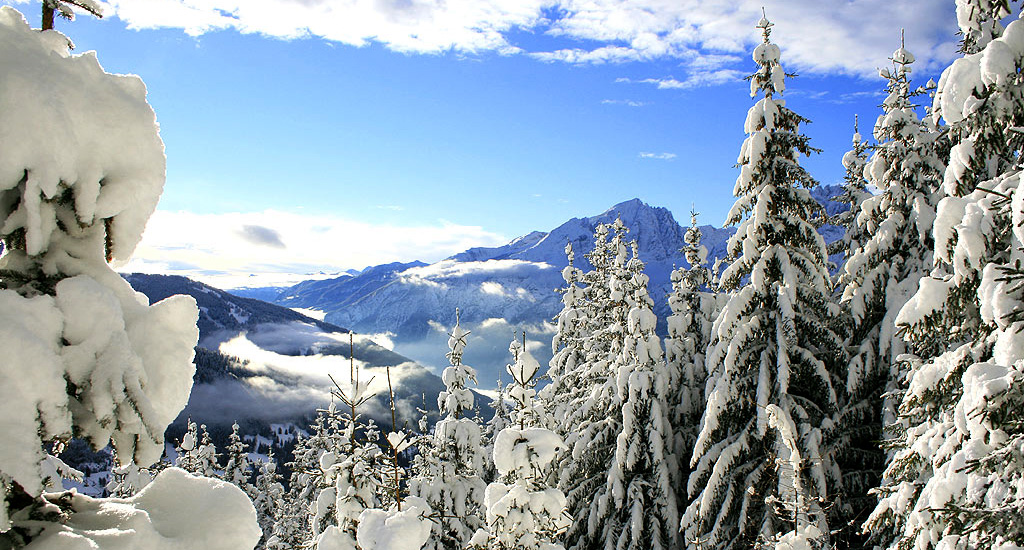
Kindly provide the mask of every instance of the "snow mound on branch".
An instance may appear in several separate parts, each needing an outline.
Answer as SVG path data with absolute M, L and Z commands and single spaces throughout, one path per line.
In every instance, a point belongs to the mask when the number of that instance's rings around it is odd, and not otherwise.
M 420 550 L 427 541 L 431 533 L 430 506 L 422 498 L 411 496 L 404 499 L 402 510 L 398 511 L 394 509 L 386 511 L 378 509 L 367 509 L 360 514 L 357 535 L 357 541 L 361 550 Z
M 533 477 L 536 471 L 544 469 L 553 460 L 556 452 L 565 446 L 561 438 L 552 431 L 541 428 L 528 428 L 521 430 L 506 428 L 499 433 L 494 444 L 493 457 L 496 469 L 503 474 L 514 472 L 525 478 Z
M 51 527 L 25 550 L 118 550 L 132 548 L 144 548 L 148 550 L 247 550 L 253 548 L 262 534 L 257 522 L 255 509 L 244 493 L 233 484 L 209 478 L 193 476 L 178 468 L 167 468 L 136 496 L 126 499 L 98 499 L 78 494 L 71 495 L 71 506 L 74 512 L 67 524 Z
M 194 347 L 198 338 L 196 303 L 191 297 L 174 296 L 152 306 L 105 263 L 107 255 L 126 260 L 139 240 L 164 184 L 165 160 L 154 113 L 146 101 L 146 89 L 138 77 L 105 74 L 92 52 L 70 57 L 68 39 L 58 33 L 33 31 L 19 12 L 5 6 L 0 9 L 0 169 L 0 233 L 6 248 L 0 259 L 0 345 L 6 355 L 0 366 L 0 426 L 9 444 L 0 447 L 0 496 L 4 496 L 13 481 L 34 498 L 43 492 L 43 443 L 74 434 L 100 449 L 112 441 L 121 462 L 149 465 L 162 456 L 164 430 L 186 404 L 192 384 Z M 12 527 L 6 500 L 0 508 L 0 532 Z
M 165 161 L 163 144 L 155 130 L 155 114 L 146 101 L 146 88 L 140 77 L 105 74 L 94 52 L 70 56 L 67 39 L 55 31 L 40 33 L 31 29 L 21 14 L 9 6 L 0 8 L 0 71 L 3 81 L 0 91 L 0 140 L 4 151 L 0 159 L 0 233 L 7 234 L 18 228 L 24 229 L 28 255 L 45 253 L 58 226 L 59 202 L 70 199 L 78 222 L 87 226 L 109 218 L 113 258 L 126 261 L 140 240 L 145 224 L 156 207 L 165 179 Z M 10 199 L 23 194 L 24 200 L 18 204 Z M 59 219 L 66 226 L 72 220 Z

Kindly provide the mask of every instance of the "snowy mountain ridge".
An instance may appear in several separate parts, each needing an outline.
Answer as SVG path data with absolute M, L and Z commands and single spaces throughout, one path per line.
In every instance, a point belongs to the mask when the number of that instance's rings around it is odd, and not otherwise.
M 325 321 L 366 334 L 388 334 L 395 344 L 396 351 L 438 370 L 445 365 L 443 353 L 447 327 L 453 323 L 455 308 L 461 309 L 463 322 L 476 325 L 466 350 L 467 361 L 480 370 L 482 387 L 490 387 L 507 362 L 507 343 L 515 330 L 526 330 L 533 343 L 531 349 L 543 363 L 550 357 L 549 342 L 554 329 L 549 321 L 561 309 L 560 295 L 553 291 L 564 285 L 560 270 L 567 265 L 565 246 L 570 242 L 576 252 L 576 266 L 586 270 L 590 268 L 585 256 L 592 248 L 595 226 L 621 218 L 630 231 L 628 238 L 637 240 L 656 311 L 662 323 L 669 313 L 666 296 L 671 289 L 670 273 L 677 266 L 688 266 L 682 252 L 685 229 L 667 208 L 651 206 L 636 198 L 618 204 L 595 216 L 571 219 L 548 232 L 533 231 L 498 247 L 475 247 L 429 265 L 419 261 L 371 266 L 357 274 L 304 282 L 268 296 L 263 290 L 249 289 L 234 291 L 242 295 L 258 295 L 283 306 L 325 311 Z M 708 265 L 726 256 L 726 243 L 736 229 L 702 225 L 702 244 L 708 249 Z M 829 199 L 840 192 L 837 186 L 820 186 L 810 192 L 832 215 L 844 206 Z M 820 229 L 828 242 L 839 237 L 842 230 L 830 225 Z

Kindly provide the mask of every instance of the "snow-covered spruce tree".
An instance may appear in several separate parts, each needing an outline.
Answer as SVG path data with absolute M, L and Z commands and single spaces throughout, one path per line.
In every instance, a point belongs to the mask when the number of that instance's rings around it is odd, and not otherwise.
M 498 433 L 511 424 L 510 413 L 505 397 L 506 389 L 499 375 L 496 385 L 495 395 L 490 404 L 494 413 L 484 426 L 482 437 L 482 449 L 484 460 L 481 476 L 485 483 L 489 483 L 497 479 L 497 473 L 493 461 L 493 446 Z
M 711 270 L 705 266 L 707 249 L 700 244 L 702 233 L 697 224 L 697 212 L 691 212 L 691 226 L 684 235 L 685 246 L 683 252 L 689 266 L 677 268 L 671 275 L 673 291 L 668 300 L 673 313 L 667 320 L 668 336 L 665 340 L 665 355 L 669 374 L 675 374 L 677 379 L 670 382 L 670 402 L 672 425 L 674 429 L 673 450 L 676 461 L 673 488 L 679 501 L 685 502 L 687 494 L 686 485 L 689 475 L 689 460 L 693 451 L 699 429 L 700 420 L 705 410 L 705 390 L 707 373 L 704 360 L 714 320 L 722 306 L 720 296 L 705 289 L 713 284 Z
M 234 484 L 251 496 L 253 494 L 251 481 L 252 467 L 247 451 L 248 445 L 244 442 L 239 434 L 240 428 L 236 421 L 232 426 L 232 432 L 229 436 L 229 443 L 225 451 L 227 460 L 222 477 L 224 480 Z
M 579 285 L 584 273 L 574 265 L 575 253 L 570 242 L 565 249 L 568 261 L 567 267 L 563 269 L 562 274 L 566 286 L 558 290 L 562 295 L 563 308 L 556 318 L 556 332 L 552 340 L 552 356 L 546 376 L 550 379 L 550 383 L 540 390 L 540 396 L 555 422 L 550 428 L 564 438 L 568 435 L 566 431 L 570 424 L 559 420 L 576 416 L 572 413 L 579 408 L 579 382 L 586 353 L 583 347 L 588 322 L 585 316 L 584 291 Z
M 805 188 L 817 184 L 796 160 L 814 151 L 797 128 L 804 120 L 775 96 L 783 91 L 785 75 L 779 61 L 779 48 L 769 40 L 771 23 L 764 19 L 757 24 L 765 39 L 752 53 L 760 69 L 751 77 L 751 95 L 762 95 L 745 119 L 748 134 L 737 161 L 741 169 L 735 188 L 737 199 L 726 222 L 740 226 L 727 245 L 732 261 L 720 279 L 722 288 L 730 292 L 728 301 L 715 323 L 708 355 L 708 402 L 694 452 L 688 490 L 693 499 L 681 521 L 686 544 L 715 548 L 750 548 L 760 540 L 769 542 L 786 532 L 799 538 L 830 533 L 823 508 L 835 483 L 833 466 L 825 457 L 823 440 L 837 406 L 836 375 L 842 353 L 841 341 L 829 327 L 838 309 L 831 301 L 824 243 L 811 221 L 821 210 Z M 793 432 L 788 440 L 783 425 Z
M 55 31 L 35 32 L 15 9 L 0 7 L 0 172 L 0 347 L 6 355 L 0 365 L 0 417 L 4 418 L 0 464 L 0 547 L 20 547 L 30 542 L 53 547 L 94 547 L 115 537 L 125 547 L 205 547 L 211 549 L 251 547 L 259 538 L 249 502 L 239 490 L 222 482 L 194 478 L 173 467 L 162 472 L 136 496 L 125 500 L 94 499 L 74 492 L 45 494 L 44 444 L 77 436 L 98 449 L 112 443 L 119 464 L 147 466 L 159 460 L 164 448 L 164 430 L 186 405 L 195 369 L 191 362 L 198 337 L 198 310 L 192 297 L 174 296 L 150 307 L 106 262 L 128 260 L 162 191 L 166 162 L 153 111 L 147 103 L 145 87 L 138 77 L 105 74 L 93 53 L 71 57 L 68 39 Z M 154 523 L 173 517 L 190 524 L 188 529 L 156 530 Z
M 346 413 L 337 418 L 341 426 L 334 450 L 321 456 L 320 469 L 323 474 L 323 482 L 314 506 L 314 518 L 320 518 L 315 540 L 316 548 L 322 550 L 355 549 L 361 515 L 365 510 L 379 507 L 384 500 L 389 497 L 381 478 L 386 476 L 383 466 L 385 458 L 379 444 L 380 432 L 372 419 L 364 424 L 357 410 L 375 395 L 370 390 L 371 379 L 362 378 L 352 356 L 351 361 L 349 383 L 344 387 L 337 384 L 332 394 L 346 406 Z
M 606 490 L 608 469 L 614 458 L 616 439 L 622 428 L 622 403 L 619 399 L 613 366 L 622 353 L 631 297 L 628 285 L 631 278 L 626 269 L 629 249 L 625 237 L 628 230 L 619 219 L 614 224 L 600 224 L 595 231 L 595 247 L 587 257 L 593 269 L 583 275 L 582 317 L 587 320 L 582 345 L 585 360 L 579 366 L 578 382 L 560 420 L 563 425 L 567 450 L 559 456 L 558 487 L 566 496 L 572 523 L 565 539 L 573 549 L 602 548 L 607 540 L 603 536 L 605 520 L 614 512 L 608 499 L 594 498 Z
M 486 528 L 478 529 L 470 542 L 470 548 L 492 550 L 562 550 L 562 545 L 555 542 L 568 525 L 569 519 L 565 509 L 566 501 L 562 492 L 546 484 L 547 473 L 558 449 L 564 445 L 561 438 L 552 431 L 538 426 L 548 423 L 543 407 L 535 401 L 535 384 L 540 365 L 525 347 L 525 334 L 523 345 L 515 337 L 509 347 L 514 359 L 507 369 L 513 380 L 507 393 L 515 406 L 512 417 L 512 425 L 498 433 L 494 444 L 493 457 L 500 480 L 487 485 L 485 498 Z
M 199 426 L 189 418 L 187 422 L 187 430 L 183 436 L 181 441 L 175 449 L 178 455 L 174 465 L 192 474 L 207 477 L 219 477 L 217 474 L 218 466 L 217 462 L 219 455 L 210 437 L 205 424 Z
M 473 368 L 462 363 L 462 357 L 469 332 L 460 326 L 456 310 L 456 323 L 449 335 L 447 358 L 451 364 L 441 374 L 446 389 L 438 395 L 438 406 L 443 418 L 435 424 L 432 451 L 418 465 L 419 469 L 409 481 L 409 494 L 423 498 L 430 506 L 436 516 L 433 522 L 432 534 L 425 547 L 430 550 L 462 550 L 473 535 L 483 524 L 483 499 L 486 486 L 480 475 L 483 467 L 483 457 L 481 453 L 481 426 L 466 415 L 473 407 L 473 395 L 468 386 L 469 381 L 476 382 L 476 373 Z
M 905 387 L 904 363 L 897 360 L 906 350 L 902 337 L 897 334 L 895 318 L 933 266 L 933 243 L 931 228 L 940 189 L 943 168 L 938 145 L 939 134 L 932 125 L 921 121 L 914 109 L 913 98 L 924 93 L 925 89 L 911 90 L 909 76 L 914 56 L 902 46 L 892 54 L 893 70 L 883 69 L 880 74 L 888 80 L 883 110 L 875 125 L 873 154 L 863 170 L 868 182 L 879 191 L 861 201 L 851 232 L 861 241 L 843 266 L 838 279 L 842 307 L 850 328 L 846 342 L 850 356 L 846 385 L 848 398 L 842 405 L 830 451 L 843 473 L 843 497 L 833 526 L 842 529 L 837 538 L 847 547 L 859 545 L 858 528 L 877 501 L 868 491 L 878 485 L 886 456 L 880 445 L 884 427 L 895 423 L 897 402 Z
M 117 465 L 111 468 L 109 479 L 105 489 L 108 495 L 115 498 L 128 498 L 135 495 L 152 481 L 158 470 L 140 467 L 133 463 Z M 166 463 L 158 462 L 155 466 L 166 465 Z
M 339 386 L 334 394 L 351 407 L 351 417 L 346 432 L 350 438 L 350 454 L 340 462 L 332 461 L 331 471 L 335 479 L 334 490 L 322 492 L 317 506 L 318 511 L 324 509 L 325 495 L 332 494 L 335 500 L 333 507 L 338 524 L 329 526 L 315 539 L 316 550 L 420 550 L 431 536 L 431 508 L 422 498 L 415 496 L 401 497 L 402 482 L 406 475 L 398 457 L 411 446 L 415 439 L 395 427 L 395 400 L 389 370 L 388 375 L 392 429 L 384 439 L 390 449 L 390 456 L 385 457 L 379 444 L 380 434 L 372 419 L 359 429 L 364 431 L 365 439 L 362 445 L 355 444 L 356 407 L 370 398 L 369 381 L 361 381 L 353 360 L 351 384 L 347 390 Z
M 1024 21 L 1015 20 L 999 35 L 956 61 L 942 74 L 934 110 L 948 123 L 954 144 L 933 229 L 937 266 L 896 318 L 917 357 L 911 357 L 908 389 L 900 406 L 899 436 L 893 443 L 895 453 L 885 472 L 878 505 L 865 526 L 887 548 L 974 548 L 1024 544 L 1019 518 L 1024 511 L 1020 443 L 1020 369 L 1024 356 L 1020 320 L 1021 302 L 1019 280 L 1022 242 L 1020 231 L 1024 198 L 1021 192 L 1019 158 L 1022 142 L 1014 129 L 1024 120 L 1024 83 L 1020 71 L 1024 61 Z M 961 17 L 964 36 L 986 26 Z M 944 346 L 928 345 L 938 339 Z M 983 4 L 969 1 L 962 6 Z
M 272 538 L 274 526 L 280 515 L 280 509 L 285 493 L 284 488 L 280 481 L 281 477 L 277 470 L 277 464 L 271 450 L 266 460 L 257 461 L 256 467 L 257 473 L 255 483 L 249 486 L 250 492 L 248 493 L 256 511 L 257 519 L 263 534 L 257 548 L 266 548 L 267 542 Z
M 551 382 L 539 391 L 539 398 L 549 412 L 553 424 L 545 427 L 553 430 L 566 441 L 577 433 L 580 421 L 579 414 L 585 400 L 587 387 L 581 383 L 585 369 L 586 353 L 584 342 L 590 328 L 586 313 L 588 309 L 586 292 L 581 285 L 584 274 L 575 264 L 575 252 L 570 242 L 565 247 L 568 263 L 561 273 L 566 286 L 555 291 L 562 294 L 563 307 L 555 319 L 556 332 L 552 339 L 552 356 L 546 376 Z M 561 474 L 570 472 L 573 459 L 571 447 L 560 449 L 554 461 L 555 466 L 551 468 L 552 482 L 558 485 Z
M 632 299 L 625 326 L 622 350 L 612 366 L 617 399 L 621 404 L 621 429 L 616 438 L 615 451 L 604 488 L 596 496 L 598 510 L 609 510 L 602 522 L 600 537 L 608 549 L 658 550 L 665 548 L 676 548 L 679 519 L 676 496 L 673 486 L 674 463 L 672 427 L 670 421 L 669 382 L 678 379 L 678 373 L 670 374 L 663 357 L 660 339 L 655 332 L 657 322 L 647 290 L 648 277 L 643 273 L 644 265 L 638 256 L 636 241 L 632 241 L 632 257 L 625 266 L 630 278 L 627 287 Z
M 844 229 L 843 237 L 830 244 L 828 248 L 829 255 L 844 253 L 843 260 L 848 260 L 867 238 L 864 227 L 857 222 L 862 202 L 873 195 L 867 189 L 868 182 L 864 175 L 869 153 L 869 145 L 863 138 L 859 130 L 859 119 L 855 116 L 854 132 L 852 140 L 852 149 L 845 153 L 842 160 L 845 171 L 844 180 L 841 186 L 843 191 L 835 200 L 848 205 L 848 209 L 837 214 L 830 222 Z
M 278 520 L 274 528 L 274 537 L 268 541 L 268 548 L 293 548 L 312 545 L 316 538 L 330 523 L 334 518 L 333 500 L 326 496 L 321 497 L 322 492 L 330 489 L 329 480 L 325 476 L 338 458 L 336 450 L 344 447 L 347 441 L 343 441 L 335 406 L 332 402 L 328 410 L 319 410 L 308 437 L 297 436 L 293 452 L 293 460 L 287 465 L 291 470 L 288 491 L 283 500 Z
M 1011 14 L 1010 0 L 955 0 L 956 10 L 956 15 L 961 37 L 960 52 L 967 54 L 977 53 L 986 47 L 991 40 L 1000 36 L 1004 30 L 1000 21 Z

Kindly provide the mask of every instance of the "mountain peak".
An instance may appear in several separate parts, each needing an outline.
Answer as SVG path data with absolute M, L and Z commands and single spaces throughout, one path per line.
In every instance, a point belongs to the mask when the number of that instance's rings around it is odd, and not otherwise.
M 638 198 L 635 198 L 619 203 L 606 210 L 604 214 L 610 214 L 617 213 L 629 215 L 644 209 L 650 209 L 652 207 Z

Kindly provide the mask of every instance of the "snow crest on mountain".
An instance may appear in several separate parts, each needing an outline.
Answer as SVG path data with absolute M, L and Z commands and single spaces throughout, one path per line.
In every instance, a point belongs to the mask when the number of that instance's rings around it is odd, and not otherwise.
M 629 230 L 628 239 L 636 239 L 650 284 L 650 291 L 659 320 L 659 331 L 664 332 L 664 320 L 669 314 L 666 296 L 671 290 L 670 272 L 677 266 L 689 266 L 682 252 L 685 231 L 667 208 L 650 206 L 638 198 L 620 203 L 596 216 L 571 219 L 549 232 L 534 231 L 499 247 L 472 248 L 435 263 L 395 263 L 370 267 L 355 275 L 348 274 L 332 279 L 307 281 L 279 292 L 273 302 L 290 307 L 313 308 L 325 312 L 325 321 L 363 333 L 391 333 L 397 352 L 436 368 L 443 367 L 445 328 L 453 322 L 455 308 L 461 308 L 463 323 L 477 324 L 466 359 L 480 370 L 482 386 L 490 386 L 502 370 L 505 346 L 498 343 L 514 330 L 525 329 L 537 340 L 532 350 L 543 363 L 550 358 L 549 342 L 554 329 L 550 322 L 562 305 L 555 289 L 562 285 L 561 271 L 567 264 L 564 248 L 571 242 L 581 269 L 590 269 L 585 254 L 593 248 L 593 233 L 598 224 L 614 222 L 619 217 Z M 709 265 L 726 255 L 726 242 L 736 229 L 701 225 Z M 831 216 L 845 206 L 830 199 L 840 191 L 835 186 L 820 186 L 811 193 Z M 827 224 L 820 229 L 828 242 L 840 237 L 842 229 Z

